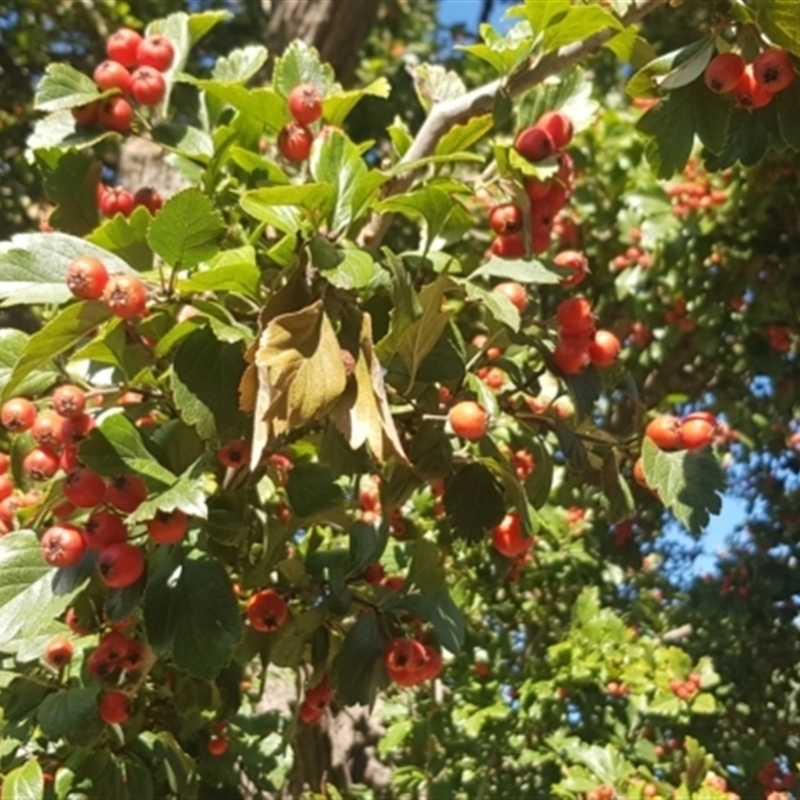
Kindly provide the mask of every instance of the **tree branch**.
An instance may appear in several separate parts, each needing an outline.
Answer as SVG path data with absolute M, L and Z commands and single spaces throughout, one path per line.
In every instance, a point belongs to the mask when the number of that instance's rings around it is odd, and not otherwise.
M 526 92 L 546 79 L 578 63 L 599 49 L 620 31 L 616 29 L 604 29 L 585 39 L 560 48 L 544 56 L 529 68 L 506 79 L 501 78 L 479 87 L 463 95 L 434 105 L 408 150 L 399 163 L 410 163 L 433 154 L 440 139 L 456 125 L 492 111 L 497 94 L 502 90 L 511 98 Z M 392 215 L 375 215 L 363 233 L 362 242 L 375 248 L 379 246 L 391 223 Z M 620 19 L 625 28 L 637 23 L 668 1 L 666 0 L 643 0 Z M 402 173 L 386 185 L 384 198 L 405 192 L 413 183 L 415 170 Z

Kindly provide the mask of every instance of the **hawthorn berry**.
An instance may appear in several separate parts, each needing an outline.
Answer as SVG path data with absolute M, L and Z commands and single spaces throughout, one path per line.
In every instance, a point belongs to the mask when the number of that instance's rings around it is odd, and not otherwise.
M 91 128 L 97 125 L 99 119 L 100 101 L 94 101 L 85 105 L 71 109 L 72 116 L 79 127 L 87 128 Z
M 121 724 L 129 718 L 130 698 L 127 694 L 117 690 L 107 690 L 101 695 L 98 708 L 98 712 L 101 719 L 108 724 Z
M 664 414 L 657 417 L 648 423 L 645 430 L 645 436 L 649 437 L 661 450 L 676 450 L 682 448 L 682 444 L 680 430 L 680 420 L 675 416 L 668 414 Z
M 125 542 L 111 544 L 101 551 L 97 564 L 101 578 L 106 585 L 112 588 L 124 588 L 137 582 L 144 572 L 145 566 L 145 560 L 141 551 L 133 545 Z
M 711 444 L 716 433 L 717 426 L 715 420 L 712 422 L 705 418 L 699 416 L 695 417 L 690 416 L 682 420 L 679 427 L 679 435 L 682 446 L 689 450 L 695 450 Z
M 560 283 L 563 287 L 573 287 L 581 283 L 588 272 L 588 261 L 585 255 L 579 251 L 571 250 L 565 250 L 555 255 L 553 260 L 556 265 L 570 271 L 570 275 L 561 278 Z
M 306 724 L 313 724 L 319 721 L 323 716 L 334 694 L 334 690 L 328 685 L 327 681 L 325 678 L 313 687 L 306 690 L 305 695 L 298 709 L 300 720 Z
M 130 474 L 123 474 L 110 480 L 106 489 L 106 501 L 119 510 L 126 513 L 132 513 L 147 499 L 149 492 L 147 486 L 139 476 Z
M 601 329 L 596 331 L 592 340 L 589 345 L 588 351 L 591 362 L 597 366 L 602 367 L 606 367 L 611 365 L 615 362 L 621 351 L 621 344 L 617 336 L 610 331 Z
M 22 461 L 22 471 L 31 481 L 46 481 L 53 477 L 59 469 L 59 456 L 57 452 L 48 447 L 39 446 L 29 451 L 24 457 Z
M 108 58 L 123 65 L 128 68 L 136 66 L 137 62 L 137 49 L 142 40 L 141 35 L 135 31 L 129 28 L 120 28 L 108 37 L 106 41 L 106 51 Z
M 166 94 L 166 83 L 160 71 L 148 66 L 141 66 L 132 73 L 130 80 L 130 93 L 137 102 L 144 106 L 154 106 L 159 104 L 164 98 Z
M 490 226 L 495 233 L 502 235 L 517 233 L 523 229 L 524 218 L 521 208 L 516 203 L 503 203 L 492 208 L 489 215 L 489 222 Z
M 170 40 L 164 36 L 155 34 L 144 37 L 137 45 L 136 62 L 141 66 L 146 66 L 151 67 L 161 72 L 167 71 L 172 64 L 174 57 L 174 49 Z
M 176 543 L 184 537 L 188 529 L 189 519 L 187 515 L 179 509 L 168 512 L 158 511 L 156 517 L 145 524 L 149 536 L 155 543 L 164 545 Z
M 491 253 L 502 258 L 517 258 L 525 256 L 525 247 L 521 232 L 520 233 L 502 234 L 494 239 L 490 247 Z
M 12 496 L 14 489 L 14 485 L 12 477 L 6 474 L 0 474 L 0 502 Z
M 93 74 L 93 78 L 98 87 L 103 91 L 107 91 L 113 89 L 118 89 L 125 94 L 130 93 L 131 83 L 131 74 L 123 65 L 115 61 L 107 60 L 99 64 L 95 69 Z
M 497 284 L 492 291 L 506 297 L 516 308 L 520 314 L 524 314 L 528 307 L 529 303 L 528 293 L 523 285 L 515 281 L 508 281 Z
M 160 193 L 151 187 L 142 187 L 135 192 L 134 197 L 134 207 L 145 206 L 151 215 L 155 215 L 162 207 L 164 202 Z
M 5 475 L 8 471 L 10 467 L 10 458 L 8 454 L 0 451 L 0 475 Z
M 106 494 L 106 486 L 103 478 L 94 472 L 84 467 L 78 467 L 67 474 L 62 489 L 64 495 L 71 503 L 80 508 L 92 508 L 103 502 Z
M 288 617 L 288 607 L 283 597 L 271 589 L 264 589 L 253 595 L 247 603 L 246 614 L 251 627 L 257 631 L 269 633 L 276 631 L 285 623 Z
M 499 524 L 492 531 L 492 543 L 495 549 L 502 555 L 508 558 L 515 558 L 529 549 L 533 543 L 533 539 L 525 537 L 520 513 L 515 512 L 507 513 Z
M 514 142 L 514 147 L 519 154 L 529 161 L 534 162 L 539 162 L 555 154 L 556 146 L 549 132 L 537 124 L 523 129 L 517 136 Z
M 704 81 L 707 87 L 713 91 L 721 94 L 730 93 L 736 86 L 741 79 L 746 66 L 744 59 L 738 53 L 728 52 L 719 54 L 712 59 L 707 66 L 704 73 Z
M 67 418 L 75 417 L 84 413 L 86 402 L 86 394 L 80 387 L 70 384 L 66 384 L 58 387 L 54 392 L 51 400 L 54 411 L 62 417 Z
M 72 448 L 72 455 L 76 455 L 74 447 L 84 440 L 88 434 L 96 425 L 94 418 L 84 412 L 83 414 L 65 418 L 64 417 L 61 428 L 61 436 L 63 444 L 68 448 Z
M 480 404 L 474 401 L 461 401 L 452 407 L 448 414 L 448 421 L 451 428 L 456 435 L 472 441 L 480 439 L 487 431 L 489 420 L 489 415 L 486 409 Z
M 578 374 L 588 367 L 591 362 L 588 347 L 584 342 L 571 339 L 562 339 L 559 340 L 553 353 L 553 361 L 560 371 L 567 375 Z
M 38 412 L 33 425 L 30 430 L 32 436 L 39 445 L 54 448 L 59 447 L 62 442 L 62 432 L 63 419 L 54 411 L 50 409 L 44 409 Z
M 594 318 L 590 302 L 582 297 L 572 297 L 560 303 L 557 309 L 557 318 L 560 328 L 567 336 L 571 335 L 578 336 L 592 330 L 594 326 Z
M 109 510 L 99 509 L 92 512 L 84 526 L 84 535 L 88 548 L 97 551 L 102 551 L 110 545 L 127 541 L 128 530 L 122 518 L 117 514 Z
M 523 182 L 523 188 L 531 204 L 533 204 L 544 199 L 549 194 L 555 182 L 552 178 L 544 180 L 534 177 L 530 178 L 525 178 Z
M 228 442 L 216 451 L 216 456 L 219 463 L 226 467 L 235 469 L 248 464 L 251 454 L 251 448 L 249 442 L 245 439 L 237 439 Z
M 74 259 L 69 263 L 65 275 L 66 284 L 73 296 L 86 300 L 97 299 L 101 297 L 109 276 L 105 266 L 98 258 L 88 255 L 83 255 Z
M 87 546 L 81 530 L 77 526 L 67 523 L 59 523 L 47 529 L 40 542 L 44 559 L 50 565 L 59 568 L 65 568 L 75 565 L 83 558 Z
M 35 421 L 37 415 L 36 408 L 33 403 L 25 398 L 17 397 L 7 400 L 0 408 L 0 421 L 5 428 L 13 433 L 20 433 L 31 429 Z
M 55 669 L 61 669 L 72 660 L 73 652 L 73 645 L 65 636 L 56 636 L 49 640 L 45 646 L 43 657 L 46 663 Z
M 147 297 L 147 291 L 145 285 L 137 276 L 124 273 L 110 276 L 102 296 L 103 300 L 114 315 L 124 319 L 128 319 L 143 314 L 146 309 Z
M 550 111 L 542 115 L 536 123 L 537 127 L 541 128 L 549 134 L 557 151 L 569 145 L 573 135 L 573 126 L 571 120 L 563 112 L 557 111 Z
M 292 162 L 301 162 L 308 158 L 314 138 L 312 132 L 304 126 L 296 122 L 292 122 L 285 125 L 279 133 L 277 141 L 278 150 L 283 157 Z
M 424 645 L 420 642 L 414 639 L 397 638 L 389 641 L 385 647 L 383 654 L 383 662 L 389 677 L 394 683 L 404 687 L 409 687 L 421 682 L 421 673 L 424 669 L 428 658 Z
M 213 735 L 207 741 L 206 747 L 209 754 L 216 757 L 223 755 L 229 749 L 229 741 L 227 737 L 223 736 Z
M 740 107 L 751 110 L 757 109 L 766 106 L 772 101 L 773 93 L 768 90 L 757 81 L 753 73 L 753 64 L 748 64 L 739 81 L 730 93 Z
M 98 123 L 103 129 L 114 131 L 123 134 L 129 132 L 133 119 L 133 110 L 130 104 L 125 98 L 119 96 L 115 96 L 106 99 L 101 104 L 98 113 Z
M 787 51 L 776 48 L 768 48 L 757 55 L 753 61 L 752 66 L 753 75 L 758 85 L 773 95 L 787 88 L 793 82 L 795 77 L 794 68 L 791 57 Z
M 135 207 L 134 195 L 129 191 L 121 187 L 107 187 L 103 193 L 102 197 L 99 202 L 99 209 L 104 216 L 111 217 L 120 214 L 126 217 L 130 216 Z
M 317 87 L 309 83 L 303 83 L 294 87 L 288 96 L 287 101 L 288 110 L 295 121 L 301 125 L 309 125 L 317 121 L 322 116 L 322 94 Z

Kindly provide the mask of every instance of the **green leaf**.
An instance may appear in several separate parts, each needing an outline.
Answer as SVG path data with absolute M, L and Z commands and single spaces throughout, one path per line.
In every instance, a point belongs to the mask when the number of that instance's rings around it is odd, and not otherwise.
M 551 18 L 544 32 L 543 45 L 545 52 L 556 49 L 586 39 L 599 32 L 608 29 L 622 30 L 623 25 L 614 15 L 597 5 L 585 6 L 572 5 L 567 13 L 563 17 L 559 15 L 558 20 Z M 531 22 L 532 28 L 536 29 Z
M 465 640 L 466 630 L 465 620 L 461 611 L 452 599 L 446 587 L 442 586 L 439 590 L 432 594 L 426 596 L 414 594 L 403 595 L 397 606 L 430 622 L 433 626 L 437 639 L 441 645 L 452 653 L 456 654 L 460 652 Z
M 330 509 L 341 503 L 343 498 L 342 490 L 334 481 L 334 475 L 331 469 L 323 464 L 313 463 L 302 463 L 294 466 L 289 475 L 286 486 L 286 493 L 288 502 L 294 513 L 301 517 L 309 517 Z
M 376 616 L 370 612 L 364 612 L 358 618 L 345 637 L 336 663 L 337 673 L 337 693 L 339 701 L 344 705 L 359 703 L 369 705 L 374 699 L 382 671 L 382 656 L 385 640 L 381 633 Z
M 336 201 L 336 189 L 326 184 L 313 183 L 300 185 L 268 187 L 247 192 L 241 197 L 240 204 L 244 211 L 257 219 L 274 224 L 275 214 L 281 207 L 297 206 L 309 216 L 327 216 L 333 211 Z M 299 226 L 287 226 L 279 223 L 275 226 L 287 233 L 293 233 Z
M 713 42 L 713 37 L 704 37 L 686 46 L 658 57 L 646 64 L 633 75 L 626 86 L 627 93 L 633 97 L 656 98 L 660 97 L 659 82 L 670 79 L 666 76 L 675 75 L 678 79 L 685 74 L 684 69 L 692 69 L 708 55 L 709 39 Z
M 44 776 L 39 762 L 34 758 L 21 766 L 6 773 L 3 782 L 3 792 L 4 796 L 18 800 L 44 800 Z
M 96 227 L 98 220 L 97 197 L 96 192 L 101 170 L 101 165 L 98 160 L 88 155 L 75 151 L 37 151 L 36 161 L 42 171 L 45 193 L 49 200 L 57 205 L 49 220 L 53 227 L 61 231 L 78 236 L 84 235 Z
M 695 128 L 691 104 L 686 102 L 686 89 L 673 91 L 664 99 L 650 109 L 641 117 L 636 126 L 639 131 L 649 137 L 645 149 L 646 157 L 659 178 L 667 179 L 684 168 L 691 154 L 694 142 Z
M 397 749 L 401 747 L 412 731 L 415 724 L 414 720 L 407 718 L 402 718 L 392 723 L 378 741 L 377 751 L 379 756 L 384 759 L 389 755 L 393 755 Z
M 147 240 L 153 251 L 163 258 L 166 263 L 172 266 L 184 268 L 194 266 L 217 253 L 217 244 L 225 229 L 222 218 L 209 197 L 199 189 L 189 188 L 169 198 L 149 227 Z
M 440 562 L 440 553 L 438 548 L 433 542 L 419 538 L 414 543 L 411 563 L 406 580 L 406 586 L 416 586 L 425 595 L 433 595 L 443 587 L 445 580 L 445 571 Z
M 800 81 L 795 80 L 790 86 L 774 96 L 773 104 L 777 112 L 779 128 L 783 139 L 794 152 L 800 152 Z
M 33 531 L 22 530 L 10 533 L 0 539 L 0 568 L 4 578 L 0 586 L 0 651 L 13 652 L 35 637 L 52 629 L 56 618 L 72 600 L 72 594 L 55 595 L 53 588 L 53 570 L 44 562 L 38 538 Z
M 695 696 L 691 704 L 691 709 L 692 713 L 703 714 L 716 714 L 718 711 L 715 698 L 713 694 L 706 692 L 701 692 Z
M 657 492 L 660 499 L 693 534 L 699 535 L 708 524 L 711 514 L 719 514 L 722 506 L 721 494 L 725 489 L 725 476 L 718 462 L 708 448 L 697 451 L 685 451 L 665 452 L 658 448 L 649 438 L 645 436 L 642 449 L 645 477 L 650 488 Z
M 652 79 L 658 88 L 671 91 L 688 85 L 698 80 L 704 72 L 715 52 L 715 38 L 712 34 L 700 40 L 700 47 L 692 47 L 690 54 L 686 57 L 675 61 L 670 71 L 663 75 L 656 76 Z
M 601 472 L 601 482 L 604 504 L 606 505 L 609 522 L 614 523 L 630 518 L 635 507 L 633 496 L 627 483 L 621 476 L 616 454 L 612 451 L 604 457 Z
M 33 151 L 51 148 L 68 148 L 83 149 L 94 146 L 106 138 L 114 137 L 120 135 L 110 131 L 78 128 L 72 113 L 68 110 L 61 110 L 53 113 L 35 123 L 32 132 L 27 141 L 28 148 Z
M 96 725 L 98 720 L 97 703 L 98 688 L 71 688 L 59 691 L 49 695 L 42 703 L 38 711 L 37 720 L 45 735 L 51 740 L 57 740 L 88 726 Z
M 261 273 L 255 263 L 255 254 L 251 247 L 233 251 L 222 251 L 209 268 L 193 272 L 189 278 L 178 280 L 178 291 L 182 293 L 226 292 L 235 292 L 254 299 L 258 299 L 261 280 Z
M 754 4 L 759 28 L 777 45 L 800 57 L 800 20 L 797 13 L 797 4 L 792 0 L 761 0 Z
M 0 394 L 2 392 L 24 350 L 28 343 L 30 336 L 22 331 L 11 328 L 2 328 L 0 332 Z M 59 373 L 54 370 L 37 370 L 30 374 L 17 385 L 16 393 L 23 396 L 42 394 L 54 384 L 59 378 Z
M 384 77 L 379 77 L 363 88 L 331 94 L 323 99 L 323 117 L 329 124 L 341 126 L 346 118 L 355 106 L 363 97 L 370 96 L 386 99 L 390 96 L 391 86 L 388 80 Z
M 206 165 L 214 155 L 214 143 L 211 137 L 207 132 L 195 127 L 183 124 L 171 123 L 163 123 L 154 127 L 152 131 L 153 140 L 162 145 L 166 149 L 185 157 L 199 162 Z
M 345 240 L 341 247 L 337 247 L 324 237 L 316 235 L 310 244 L 313 264 L 319 268 L 325 279 L 338 288 L 346 290 L 365 288 L 385 274 L 370 253 Z
M 270 133 L 276 134 L 290 119 L 285 99 L 275 91 L 267 88 L 249 89 L 242 86 L 213 80 L 193 80 L 192 82 L 211 96 L 236 109 L 255 125 L 262 126 Z
M 435 155 L 446 155 L 456 152 L 468 150 L 479 141 L 493 130 L 494 126 L 493 114 L 487 114 L 474 117 L 464 124 L 454 125 L 439 141 L 435 150 Z
M 414 67 L 411 71 L 418 100 L 427 114 L 435 103 L 463 96 L 466 92 L 466 87 L 460 76 L 456 73 L 439 64 L 422 63 Z
M 471 463 L 461 467 L 446 483 L 443 499 L 447 514 L 455 529 L 455 534 L 473 542 L 480 541 L 490 529 L 499 524 L 506 512 L 506 506 L 501 489 L 489 470 L 481 463 Z
M 144 600 L 144 618 L 148 642 L 158 655 L 171 655 L 177 667 L 200 679 L 213 679 L 231 660 L 234 649 L 243 636 L 243 625 L 230 580 L 221 563 L 216 559 L 198 551 L 182 554 L 179 560 L 164 558 L 148 582 Z
M 426 250 L 443 228 L 451 210 L 451 201 L 449 195 L 444 191 L 434 186 L 430 186 L 425 188 L 394 196 L 375 204 L 375 210 L 381 213 L 399 213 L 415 222 L 422 220 L 426 226 Z
M 240 436 L 245 426 L 244 416 L 240 410 L 237 389 L 246 365 L 243 356 L 243 349 L 240 343 L 220 342 L 210 327 L 203 327 L 191 334 L 182 341 L 175 354 L 170 382 L 176 404 L 182 419 L 188 424 L 194 426 L 201 438 L 223 441 Z
M 49 112 L 83 106 L 99 98 L 101 93 L 97 86 L 91 78 L 65 63 L 52 63 L 47 66 L 44 75 L 38 85 L 34 100 L 34 106 L 36 110 Z
M 202 471 L 204 460 L 200 459 L 188 467 L 168 489 L 151 493 L 147 499 L 132 513 L 127 518 L 128 524 L 153 519 L 159 511 L 169 512 L 179 509 L 191 517 L 202 519 L 207 518 L 208 514 Z
M 468 281 L 460 281 L 466 290 L 466 295 L 469 300 L 476 301 L 479 306 L 485 308 L 497 321 L 515 331 L 519 331 L 521 322 L 519 311 L 506 296 L 486 289 L 467 280 Z
M 743 109 L 735 109 L 731 112 L 728 139 L 724 148 L 718 152 L 706 150 L 703 154 L 705 166 L 712 171 L 719 171 L 733 166 L 737 161 L 746 166 L 754 166 L 765 156 L 770 145 L 770 141 L 778 126 L 776 115 L 775 102 L 768 107 L 751 111 Z
M 26 378 L 44 366 L 50 364 L 55 357 L 74 346 L 102 322 L 110 316 L 107 306 L 98 300 L 75 303 L 67 307 L 54 317 L 42 328 L 28 339 L 3 389 L 3 398 L 11 397 Z
M 577 472 L 581 472 L 586 469 L 588 462 L 588 458 L 585 447 L 582 441 L 571 428 L 564 423 L 561 419 L 557 419 L 555 425 L 554 431 L 559 442 L 560 447 L 570 467 Z
M 128 218 L 118 213 L 114 218 L 107 220 L 97 228 L 87 237 L 87 241 L 97 245 L 123 259 L 137 270 L 142 271 L 150 270 L 153 265 L 153 253 L 147 241 L 147 233 L 151 218 L 146 208 L 138 206 Z
M 4 301 L 1 305 L 28 304 L 61 304 L 73 299 L 65 283 L 64 277 L 69 263 L 79 255 L 91 255 L 103 261 L 109 273 L 119 272 L 130 273 L 134 272 L 125 261 L 103 249 L 80 238 L 62 233 L 48 233 L 16 234 L 9 242 L 0 244 L 0 299 Z
M 587 416 L 591 414 L 596 403 L 600 398 L 603 388 L 603 383 L 596 367 L 592 365 L 578 374 L 566 375 L 562 377 L 575 404 L 576 409 L 580 415 Z
M 273 73 L 273 87 L 282 97 L 287 97 L 294 87 L 301 83 L 309 83 L 317 87 L 324 96 L 329 93 L 335 82 L 333 70 L 329 65 L 322 62 L 318 51 L 299 39 L 292 42 L 284 51 L 281 57 L 276 58 Z
M 469 280 L 494 278 L 502 280 L 513 280 L 521 283 L 544 284 L 557 284 L 561 279 L 559 275 L 537 260 L 504 259 L 493 256 L 484 264 L 470 274 Z
M 535 44 L 530 25 L 527 21 L 522 21 L 513 26 L 504 36 L 499 33 L 487 23 L 481 23 L 479 31 L 484 42 L 471 45 L 457 45 L 456 49 L 464 51 L 487 62 L 501 75 L 506 75 L 516 70 L 531 54 Z
M 140 476 L 152 490 L 159 491 L 174 484 L 177 479 L 173 473 L 157 461 L 146 445 L 141 432 L 125 414 L 117 413 L 105 417 L 97 427 L 92 430 L 79 446 L 80 461 L 94 471 L 103 476 L 112 477 L 127 473 L 134 473 Z
M 541 509 L 547 502 L 553 482 L 553 460 L 551 454 L 537 437 L 530 442 L 530 448 L 535 460 L 535 467 L 533 472 L 525 482 L 525 492 L 529 502 L 534 509 Z
M 219 57 L 212 71 L 212 79 L 227 83 L 244 83 L 257 74 L 266 62 L 268 55 L 267 49 L 261 45 L 249 45 L 232 50 L 228 56 Z

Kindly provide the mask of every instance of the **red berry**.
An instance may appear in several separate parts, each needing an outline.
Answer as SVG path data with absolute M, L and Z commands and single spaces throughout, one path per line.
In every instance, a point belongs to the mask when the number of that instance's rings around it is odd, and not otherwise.
M 558 342 L 553 354 L 553 361 L 560 371 L 567 375 L 578 374 L 588 367 L 590 363 L 590 358 L 587 345 L 580 341 L 569 339 L 563 339 Z
M 55 411 L 48 409 L 42 409 L 37 415 L 31 430 L 31 434 L 38 444 L 44 446 L 52 448 L 56 448 L 62 444 L 62 432 L 63 420 Z
M 145 285 L 137 276 L 129 274 L 117 274 L 111 276 L 104 290 L 102 298 L 114 315 L 126 319 L 141 315 L 146 310 L 147 292 Z
M 106 585 L 112 588 L 124 588 L 133 584 L 143 575 L 145 567 L 145 560 L 143 554 L 138 548 L 131 544 L 124 542 L 110 545 L 101 552 L 97 563 L 101 578 Z
M 129 718 L 130 697 L 121 691 L 113 690 L 104 691 L 100 698 L 98 710 L 100 718 L 107 724 L 119 724 L 124 722 Z
M 406 687 L 412 686 L 421 681 L 420 673 L 424 670 L 428 657 L 423 644 L 416 640 L 399 638 L 389 641 L 384 649 L 383 660 L 389 678 L 398 685 Z
M 773 94 L 761 85 L 755 78 L 753 72 L 753 64 L 748 64 L 739 81 L 731 92 L 733 98 L 739 106 L 751 110 L 763 107 L 769 104 L 772 100 Z
M 551 111 L 542 115 L 536 123 L 537 127 L 544 129 L 550 136 L 557 150 L 564 148 L 570 143 L 573 135 L 573 126 L 571 121 L 566 115 L 559 111 Z
M 56 669 L 60 669 L 71 661 L 73 654 L 73 645 L 65 636 L 57 636 L 49 640 L 44 649 L 44 659 L 47 664 Z
M 248 464 L 251 454 L 251 448 L 249 442 L 244 439 L 237 439 L 231 441 L 216 451 L 216 456 L 219 463 L 226 467 L 235 469 Z
M 172 64 L 174 57 L 174 49 L 172 43 L 165 36 L 159 35 L 146 36 L 138 45 L 136 58 L 137 62 L 140 66 L 149 66 L 161 72 L 167 71 Z
M 569 335 L 579 335 L 594 328 L 594 318 L 591 303 L 583 297 L 573 297 L 562 302 L 557 309 L 557 317 L 560 327 Z
M 4 475 L 8 472 L 10 465 L 10 458 L 8 454 L 0 451 L 0 475 Z
M 106 492 L 105 482 L 99 475 L 84 467 L 79 467 L 67 474 L 62 488 L 63 494 L 71 503 L 80 508 L 92 508 L 103 502 Z
M 278 150 L 283 157 L 292 162 L 300 162 L 306 160 L 309 156 L 314 137 L 309 129 L 293 121 L 284 126 L 280 131 L 277 142 Z
M 555 154 L 556 146 L 550 134 L 543 128 L 535 125 L 522 130 L 515 139 L 514 146 L 518 153 L 531 162 L 538 162 Z
M 112 217 L 117 214 L 121 214 L 126 217 L 130 216 L 135 207 L 134 196 L 127 190 L 121 187 L 107 187 L 103 193 L 102 197 L 99 202 L 99 208 L 103 216 Z
M 155 215 L 163 206 L 163 199 L 159 192 L 150 187 L 141 187 L 134 195 L 134 203 L 135 207 L 143 206 L 147 208 L 151 215 Z
M 77 527 L 68 523 L 59 523 L 46 530 L 40 542 L 44 559 L 50 565 L 59 568 L 65 568 L 75 565 L 83 558 L 87 546 L 81 530 Z
M 84 128 L 93 128 L 99 121 L 100 101 L 94 101 L 83 106 L 71 109 L 72 115 L 77 125 Z
M 296 122 L 302 125 L 309 125 L 317 121 L 322 116 L 322 94 L 317 87 L 309 83 L 303 83 L 295 87 L 290 93 L 287 99 L 288 110 Z
M 696 417 L 694 418 L 687 418 L 682 421 L 680 425 L 679 432 L 680 439 L 683 447 L 690 450 L 694 450 L 709 445 L 713 441 L 717 428 L 716 423 L 703 418 Z
M 610 331 L 601 329 L 595 332 L 594 337 L 589 346 L 589 356 L 593 364 L 600 367 L 605 367 L 609 366 L 615 362 L 621 351 L 621 344 L 617 336 Z
M 161 73 L 152 67 L 142 65 L 132 73 L 130 83 L 130 93 L 137 102 L 145 106 L 155 106 L 163 100 L 166 94 L 166 83 Z
M 12 496 L 15 487 L 11 476 L 3 473 L 0 477 L 0 502 Z
M 104 129 L 126 134 L 130 129 L 133 119 L 133 110 L 129 102 L 122 97 L 114 96 L 103 101 L 100 107 L 98 115 L 98 124 Z
M 498 284 L 493 288 L 493 292 L 504 296 L 516 307 L 520 314 L 524 314 L 528 307 L 529 303 L 528 293 L 523 285 L 514 281 L 509 281 Z
M 707 87 L 713 91 L 720 94 L 729 93 L 733 90 L 741 79 L 746 65 L 742 56 L 736 53 L 729 52 L 719 54 L 710 61 L 704 72 L 704 81 Z
M 84 391 L 79 387 L 67 384 L 58 387 L 53 394 L 52 401 L 52 406 L 56 413 L 65 418 L 74 417 L 78 416 L 84 413 L 86 402 L 86 396 Z
M 85 255 L 76 258 L 68 265 L 65 275 L 66 283 L 71 293 L 79 299 L 99 299 L 108 280 L 108 275 L 105 265 L 98 259 L 93 256 Z
M 533 543 L 533 539 L 525 537 L 520 515 L 516 512 L 512 512 L 505 515 L 503 519 L 492 531 L 492 542 L 495 549 L 502 555 L 508 558 L 515 558 L 529 549 Z
M 223 755 L 229 749 L 229 741 L 227 737 L 221 736 L 212 736 L 208 739 L 206 747 L 209 754 L 216 757 Z
M 43 481 L 48 480 L 54 476 L 59 468 L 59 456 L 53 449 L 46 447 L 36 447 L 25 455 L 22 462 L 22 469 L 27 478 L 33 481 Z
M 13 433 L 19 433 L 31 429 L 35 421 L 37 413 L 36 408 L 33 403 L 25 398 L 17 397 L 8 400 L 0 408 L 0 421 L 5 428 Z
M 645 436 L 649 437 L 661 450 L 674 450 L 679 449 L 683 446 L 680 433 L 680 421 L 675 416 L 666 414 L 657 417 L 650 422 L 646 427 L 645 432 Z
M 424 665 L 419 669 L 419 681 L 434 680 L 441 672 L 443 665 L 441 653 L 430 645 L 425 644 L 424 647 L 426 658 Z
M 128 529 L 121 517 L 117 514 L 107 510 L 95 510 L 89 517 L 85 524 L 84 531 L 84 537 L 89 548 L 96 551 L 102 551 L 112 544 L 127 542 Z
M 115 61 L 107 60 L 99 64 L 95 69 L 93 74 L 93 78 L 98 87 L 103 91 L 107 91 L 113 89 L 118 89 L 125 94 L 129 93 L 131 84 L 131 76 L 128 70 L 121 64 Z
M 117 509 L 126 513 L 132 513 L 147 499 L 149 492 L 147 486 L 141 478 L 135 475 L 123 474 L 112 479 L 108 484 L 106 491 L 106 500 Z
M 752 65 L 753 74 L 756 81 L 762 88 L 773 94 L 784 90 L 793 82 L 795 77 L 794 68 L 791 57 L 787 51 L 775 48 L 769 48 L 758 54 L 755 58 Z
M 479 440 L 487 431 L 489 420 L 489 414 L 483 406 L 474 401 L 461 401 L 452 407 L 448 414 L 448 421 L 452 430 L 456 435 L 469 440 Z
M 492 208 L 489 215 L 489 222 L 490 226 L 495 233 L 502 235 L 506 235 L 520 232 L 523 228 L 524 221 L 522 211 L 519 206 L 514 203 L 503 203 Z
M 135 31 L 129 28 L 120 28 L 108 37 L 106 44 L 106 51 L 108 58 L 121 64 L 126 67 L 130 68 L 136 66 L 137 62 L 137 49 L 142 39 L 141 35 Z
M 499 235 L 492 243 L 490 249 L 492 253 L 502 258 L 517 258 L 525 256 L 525 248 L 523 239 L 521 233 L 513 233 L 511 234 Z
M 181 540 L 188 530 L 189 518 L 183 511 L 176 509 L 170 512 L 159 511 L 155 518 L 146 523 L 147 532 L 152 540 L 159 544 L 172 544 Z
M 565 287 L 572 287 L 581 283 L 584 279 L 588 271 L 588 261 L 585 255 L 579 251 L 567 250 L 556 255 L 553 260 L 555 264 L 572 272 L 569 276 L 561 278 L 560 284 Z
M 288 617 L 288 607 L 285 601 L 278 593 L 271 589 L 266 589 L 258 592 L 251 597 L 247 604 L 246 614 L 251 627 L 257 631 L 270 633 L 279 629 L 286 621 Z
M 69 448 L 73 448 L 86 438 L 88 434 L 95 426 L 94 418 L 84 413 L 73 417 L 65 418 L 62 423 L 61 434 L 64 445 Z

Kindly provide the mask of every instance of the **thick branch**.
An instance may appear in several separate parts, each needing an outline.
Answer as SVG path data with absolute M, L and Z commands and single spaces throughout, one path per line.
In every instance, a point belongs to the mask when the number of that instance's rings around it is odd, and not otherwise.
M 501 89 L 512 98 L 529 90 L 551 76 L 555 75 L 580 62 L 598 50 L 620 31 L 609 28 L 596 33 L 586 39 L 567 45 L 547 54 L 529 68 L 506 79 L 498 79 L 475 89 L 462 96 L 438 103 L 432 109 L 400 163 L 410 163 L 433 154 L 440 139 L 456 125 L 492 111 L 496 96 Z M 625 28 L 638 22 L 664 4 L 668 0 L 643 0 L 620 19 Z M 391 221 L 391 215 L 382 215 L 372 221 L 367 236 L 370 245 L 377 247 L 385 235 Z M 385 192 L 386 197 L 405 192 L 413 183 L 415 171 L 408 171 L 401 174 L 387 185 Z

